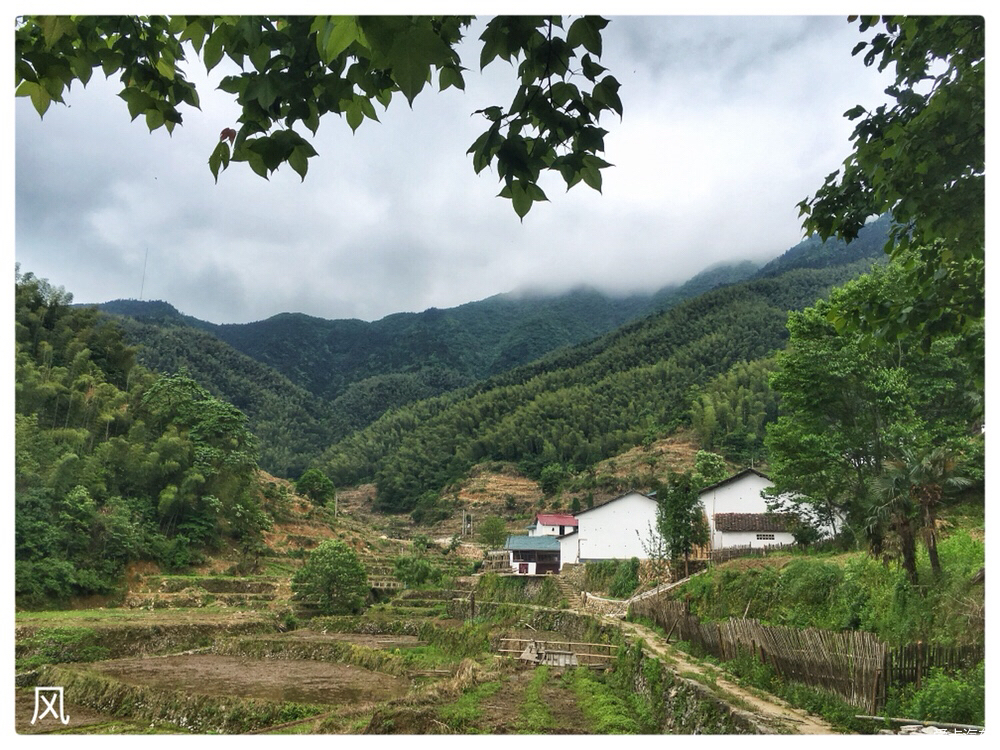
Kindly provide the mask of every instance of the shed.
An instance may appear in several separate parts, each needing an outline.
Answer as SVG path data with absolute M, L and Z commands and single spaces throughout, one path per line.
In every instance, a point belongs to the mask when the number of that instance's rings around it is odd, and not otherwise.
M 518 574 L 543 574 L 551 572 L 558 572 L 560 568 L 560 543 L 558 538 L 551 536 L 512 535 L 507 538 L 504 548 L 510 551 L 510 563 L 512 571 Z

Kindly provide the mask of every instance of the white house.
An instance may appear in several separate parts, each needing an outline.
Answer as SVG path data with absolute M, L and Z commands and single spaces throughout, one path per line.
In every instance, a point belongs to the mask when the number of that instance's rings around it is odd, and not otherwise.
M 561 536 L 571 533 L 577 529 L 577 520 L 572 514 L 537 514 L 535 524 L 528 529 L 528 536 Z
M 718 549 L 739 546 L 761 547 L 794 543 L 794 537 L 788 529 L 788 519 L 784 515 L 768 513 L 767 503 L 760 492 L 773 484 L 766 475 L 753 469 L 746 469 L 700 491 L 699 498 L 703 506 L 709 523 L 711 549 Z
M 649 558 L 648 549 L 651 545 L 651 535 L 655 534 L 657 507 L 656 500 L 644 494 L 632 491 L 603 504 L 577 513 L 577 532 L 559 537 L 561 564 L 614 559 Z

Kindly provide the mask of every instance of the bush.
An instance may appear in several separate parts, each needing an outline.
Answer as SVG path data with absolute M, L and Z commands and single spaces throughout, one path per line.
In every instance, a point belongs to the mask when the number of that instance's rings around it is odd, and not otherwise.
M 439 583 L 444 573 L 427 559 L 417 555 L 403 556 L 396 559 L 394 567 L 394 575 L 408 587 Z
M 336 495 L 334 483 L 320 469 L 312 468 L 304 472 L 296 483 L 296 492 L 300 495 L 308 497 L 314 503 L 324 505 Z
M 627 561 L 624 560 L 620 561 L 609 591 L 610 596 L 617 598 L 626 598 L 630 596 L 639 585 L 639 570 L 640 564 L 638 558 L 634 557 Z
M 506 524 L 499 516 L 488 516 L 479 524 L 478 531 L 478 537 L 480 542 L 491 549 L 501 549 L 505 543 L 508 535 Z
M 903 702 L 902 710 L 906 718 L 983 726 L 985 722 L 985 663 L 981 662 L 977 667 L 961 675 L 949 676 L 939 669 L 933 670 L 920 689 Z
M 356 553 L 346 543 L 336 540 L 329 540 L 320 544 L 309 556 L 304 566 L 294 574 L 291 585 L 296 597 L 309 605 L 317 608 L 320 613 L 329 615 L 358 613 L 363 609 L 368 593 L 367 575 Z

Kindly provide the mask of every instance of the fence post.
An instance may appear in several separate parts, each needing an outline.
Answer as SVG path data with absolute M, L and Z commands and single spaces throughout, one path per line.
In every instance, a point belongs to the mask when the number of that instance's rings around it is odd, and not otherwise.
M 920 691 L 921 687 L 924 657 L 923 646 L 922 641 L 917 641 L 916 647 L 916 690 Z

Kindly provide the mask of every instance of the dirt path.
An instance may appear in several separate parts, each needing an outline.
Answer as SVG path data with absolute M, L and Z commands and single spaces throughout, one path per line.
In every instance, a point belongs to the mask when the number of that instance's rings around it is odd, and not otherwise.
M 833 727 L 822 719 L 792 706 L 773 696 L 766 696 L 761 692 L 752 692 L 726 679 L 723 672 L 710 666 L 695 661 L 682 652 L 671 647 L 659 634 L 648 628 L 638 624 L 606 617 L 606 622 L 614 624 L 631 636 L 642 639 L 648 651 L 676 664 L 680 672 L 691 672 L 712 677 L 723 699 L 738 707 L 744 707 L 777 733 L 808 734 L 838 734 Z

